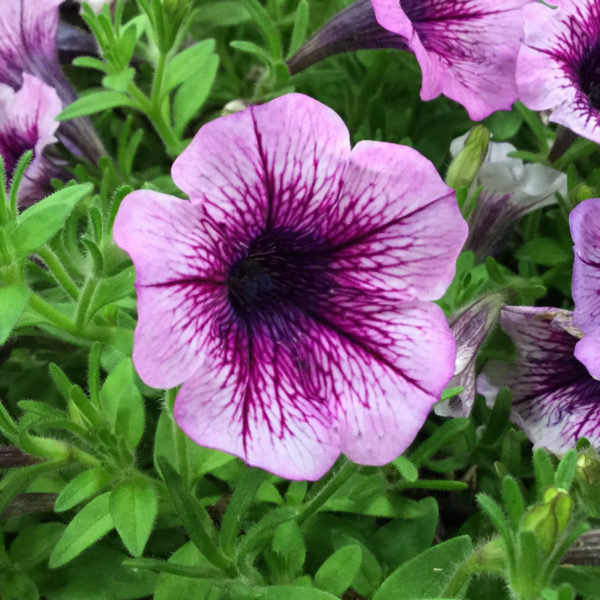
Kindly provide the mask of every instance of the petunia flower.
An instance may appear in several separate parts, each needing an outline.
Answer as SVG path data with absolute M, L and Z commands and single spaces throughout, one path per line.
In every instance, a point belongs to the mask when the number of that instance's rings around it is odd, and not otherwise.
M 34 157 L 26 172 L 19 188 L 19 201 L 22 206 L 27 207 L 51 192 L 50 179 L 61 174 L 60 166 L 45 156 L 44 151 L 47 146 L 57 141 L 55 134 L 59 124 L 55 119 L 62 109 L 61 102 L 54 88 L 50 87 L 34 76 L 24 73 L 23 84 L 16 93 L 9 85 L 0 84 L 0 154 L 4 161 L 6 174 L 9 181 L 20 156 L 27 150 L 34 150 Z
M 574 319 L 576 324 L 584 334 L 583 338 L 577 345 L 575 351 L 576 357 L 583 362 L 594 377 L 600 380 L 600 199 L 595 198 L 584 201 L 573 210 L 570 215 L 570 226 L 572 237 L 574 241 L 574 258 L 572 291 L 575 304 Z
M 133 192 L 124 199 L 115 221 L 114 240 L 131 255 L 137 272 L 138 318 L 132 359 L 141 378 L 152 387 L 167 388 L 182 384 L 173 410 L 178 425 L 198 444 L 234 453 L 250 464 L 292 479 L 318 479 L 342 452 L 358 464 L 381 465 L 393 459 L 410 444 L 454 371 L 455 344 L 442 311 L 431 301 L 441 296 L 453 277 L 456 258 L 466 236 L 466 225 L 457 208 L 454 194 L 442 181 L 430 162 L 409 147 L 364 140 L 351 149 L 347 127 L 332 110 L 307 96 L 291 94 L 205 124 L 174 164 L 171 177 L 191 202 L 146 190 Z
M 551 110 L 550 120 L 563 125 L 579 135 L 600 143 L 600 74 L 598 65 L 600 58 L 600 4 L 595 0 L 553 0 L 547 4 L 535 3 L 525 7 L 523 11 L 525 33 L 524 42 L 519 53 L 516 76 L 520 100 L 532 110 Z
M 555 453 L 561 453 L 574 446 L 578 438 L 585 437 L 596 447 L 600 447 L 600 382 L 593 378 L 585 367 L 574 355 L 575 346 L 582 334 L 573 324 L 572 312 L 553 308 L 524 307 L 509 306 L 502 309 L 501 324 L 516 346 L 518 356 L 516 362 L 489 361 L 477 383 L 478 391 L 483 394 L 488 402 L 493 402 L 500 387 L 505 385 L 510 387 L 513 397 L 512 419 L 523 429 L 536 447 L 543 447 Z
M 32 75 L 55 89 L 64 106 L 76 100 L 76 95 L 61 71 L 57 56 L 56 43 L 58 16 L 58 7 L 62 0 L 4 0 L 3 9 L 0 15 L 0 83 L 10 86 L 14 90 L 21 89 L 25 72 Z M 105 152 L 88 119 L 78 118 L 61 124 L 58 135 L 69 148 L 94 162 Z
M 321 29 L 288 63 L 293 73 L 335 52 L 381 47 L 408 47 L 415 55 L 422 71 L 421 99 L 431 100 L 443 94 L 463 105 L 472 120 L 481 120 L 496 110 L 509 109 L 517 98 L 515 78 L 516 60 L 522 38 L 522 22 L 521 9 L 533 0 L 508 0 L 501 2 L 489 0 L 358 0 Z M 373 13 L 380 28 L 376 27 L 371 17 Z M 390 37 L 390 33 L 399 37 Z
M 524 164 L 522 160 L 508 156 L 517 149 L 511 144 L 507 143 L 489 142 L 487 155 L 478 172 L 471 186 L 471 193 L 481 187 L 473 212 L 469 216 L 469 235 L 465 247 L 473 251 L 477 260 L 481 260 L 499 250 L 519 219 L 532 211 L 556 202 L 555 192 L 566 193 L 566 174 L 545 166 L 535 163 Z M 457 156 L 465 144 L 466 134 L 451 143 L 450 151 L 452 156 Z
M 449 383 L 449 387 L 459 387 L 464 388 L 461 392 L 446 401 L 437 403 L 434 407 L 434 412 L 441 416 L 464 417 L 469 415 L 473 406 L 476 395 L 476 363 L 477 355 L 488 335 L 498 322 L 505 295 L 499 292 L 485 295 L 468 306 L 450 321 L 450 328 L 456 342 L 456 359 L 454 376 Z

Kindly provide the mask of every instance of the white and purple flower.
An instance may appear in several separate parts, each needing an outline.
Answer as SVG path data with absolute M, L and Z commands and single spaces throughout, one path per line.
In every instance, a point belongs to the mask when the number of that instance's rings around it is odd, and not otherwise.
M 575 324 L 583 333 L 583 339 L 579 341 L 575 349 L 575 354 L 578 359 L 583 362 L 594 377 L 600 380 L 600 198 L 593 198 L 583 202 L 570 213 L 570 225 L 571 233 L 574 243 L 574 257 L 572 291 L 575 304 L 574 315 Z
M 138 316 L 132 359 L 144 382 L 160 389 L 182 384 L 175 406 L 175 418 L 183 430 L 198 443 L 242 456 L 248 463 L 292 479 L 316 479 L 323 475 L 341 452 L 358 463 L 380 465 L 392 460 L 410 444 L 454 371 L 455 345 L 443 312 L 431 301 L 441 296 L 453 277 L 456 259 L 467 233 L 452 190 L 444 184 L 431 163 L 410 147 L 365 140 L 351 149 L 347 128 L 334 111 L 307 96 L 292 94 L 206 124 L 172 167 L 173 180 L 190 197 L 190 202 L 147 190 L 134 192 L 125 198 L 115 221 L 114 238 L 131 255 L 137 272 Z
M 580 437 L 585 437 L 596 447 L 600 447 L 600 382 L 592 377 L 586 368 L 574 355 L 575 347 L 582 334 L 573 323 L 572 312 L 553 308 L 525 307 L 508 306 L 502 309 L 501 323 L 515 345 L 518 357 L 514 363 L 491 361 L 487 364 L 477 383 L 478 391 L 483 394 L 488 402 L 493 402 L 500 387 L 509 385 L 513 396 L 512 418 L 525 432 L 536 447 L 543 447 L 556 453 L 561 453 L 574 446 Z
M 474 210 L 469 216 L 469 235 L 465 247 L 473 251 L 477 260 L 482 260 L 499 249 L 513 230 L 518 220 L 532 211 L 556 203 L 556 192 L 566 194 L 567 182 L 566 174 L 537 163 L 525 163 L 520 159 L 509 156 L 517 149 L 511 144 L 504 142 L 490 142 L 487 154 L 471 186 L 471 193 L 481 187 Z M 468 133 L 452 142 L 450 150 L 453 157 L 457 156 L 464 146 Z
M 521 101 L 532 110 L 551 110 L 550 120 L 565 126 L 577 134 L 600 143 L 600 4 L 595 0 L 553 0 L 549 6 L 542 3 L 533 3 L 523 9 L 525 33 L 524 41 L 519 54 L 517 65 L 517 84 Z

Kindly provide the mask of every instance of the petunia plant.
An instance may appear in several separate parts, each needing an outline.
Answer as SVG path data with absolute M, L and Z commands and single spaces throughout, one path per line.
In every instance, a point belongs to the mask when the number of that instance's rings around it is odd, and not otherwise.
M 600 554 L 599 320 L 600 156 L 596 135 L 598 2 L 378 0 L 113 0 L 104 2 L 4 0 L 0 23 L 0 596 L 4 600 L 172 599 L 222 600 L 577 600 L 598 597 Z

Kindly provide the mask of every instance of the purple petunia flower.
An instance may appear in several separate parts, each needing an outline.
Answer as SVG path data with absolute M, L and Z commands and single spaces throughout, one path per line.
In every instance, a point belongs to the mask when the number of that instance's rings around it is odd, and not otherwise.
M 593 198 L 583 202 L 570 213 L 570 226 L 572 237 L 574 241 L 574 259 L 572 291 L 575 304 L 574 317 L 576 325 L 580 328 L 584 335 L 583 339 L 577 344 L 575 351 L 577 358 L 583 362 L 594 377 L 600 380 L 600 198 Z
M 566 195 L 567 187 L 567 175 L 551 168 L 538 164 L 524 164 L 522 160 L 509 156 L 517 149 L 510 143 L 489 142 L 487 155 L 471 186 L 471 193 L 481 187 L 474 210 L 469 216 L 469 235 L 465 247 L 473 251 L 477 261 L 482 260 L 500 249 L 520 218 L 533 211 L 556 202 L 556 191 Z M 451 142 L 450 151 L 453 157 L 457 156 L 464 146 L 467 134 Z
M 515 80 L 516 60 L 522 38 L 522 23 L 521 8 L 533 0 L 507 0 L 500 2 L 489 0 L 359 0 L 339 13 L 316 33 L 288 62 L 289 71 L 295 73 L 320 60 L 337 53 L 362 49 L 381 48 L 409 49 L 415 54 L 422 71 L 421 99 L 430 100 L 443 94 L 463 105 L 473 120 L 483 119 L 496 110 L 509 109 L 518 97 Z
M 292 94 L 206 124 L 172 167 L 172 177 L 192 202 L 150 191 L 136 191 L 125 198 L 115 221 L 114 238 L 131 255 L 136 269 L 139 319 L 134 340 L 133 360 L 142 379 L 152 387 L 167 388 L 183 383 L 175 405 L 175 420 L 196 443 L 234 453 L 254 465 L 291 479 L 316 479 L 323 475 L 341 452 L 356 462 L 378 466 L 392 460 L 410 444 L 454 370 L 455 344 L 442 311 L 430 301 L 440 297 L 453 278 L 455 261 L 467 233 L 452 191 L 442 181 L 431 163 L 411 148 L 380 142 L 361 142 L 351 149 L 347 127 L 332 110 L 307 96 Z
M 574 355 L 574 349 L 582 333 L 573 325 L 572 312 L 553 308 L 519 307 L 506 307 L 502 309 L 501 323 L 517 348 L 518 357 L 515 363 L 489 361 L 477 383 L 478 391 L 483 394 L 488 402 L 493 402 L 500 387 L 506 385 L 510 387 L 513 395 L 512 419 L 524 430 L 535 446 L 546 448 L 559 454 L 574 446 L 578 438 L 585 437 L 596 447 L 600 447 L 600 382 L 593 378 L 582 363 Z
M 9 181 L 20 156 L 29 149 L 34 149 L 34 157 L 25 174 L 19 189 L 19 201 L 22 206 L 27 207 L 51 192 L 50 179 L 61 174 L 60 167 L 43 155 L 47 145 L 57 142 L 55 134 L 59 124 L 55 119 L 62 109 L 61 102 L 55 90 L 44 83 L 36 77 L 24 73 L 22 87 L 16 92 L 9 86 L 0 83 L 0 154 L 4 160 L 5 170 Z
M 379 24 L 386 29 L 404 37 L 419 62 L 423 76 L 421 94 L 422 100 L 430 100 L 442 94 L 462 104 L 472 120 L 480 120 L 497 110 L 510 108 L 517 97 L 515 78 L 516 60 L 522 36 L 522 22 L 521 9 L 532 0 L 442 0 L 371 0 Z
M 0 83 L 10 86 L 14 90 L 20 89 L 23 83 L 25 73 L 33 75 L 55 89 L 64 105 L 70 104 L 77 97 L 70 85 L 61 72 L 57 56 L 56 43 L 58 16 L 58 7 L 62 0 L 5 0 L 0 15 Z M 88 119 L 80 118 L 61 124 L 58 135 L 70 149 L 94 162 L 105 152 Z
M 523 10 L 525 32 L 524 43 L 521 48 L 517 64 L 517 82 L 520 100 L 532 110 L 552 110 L 550 120 L 563 125 L 579 135 L 600 143 L 600 73 L 598 65 L 600 58 L 600 4 L 595 0 L 552 0 L 551 7 L 535 2 Z

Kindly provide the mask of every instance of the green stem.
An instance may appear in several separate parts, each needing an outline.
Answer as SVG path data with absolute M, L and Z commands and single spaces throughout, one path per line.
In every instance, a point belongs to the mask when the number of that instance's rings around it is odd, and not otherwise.
M 357 465 L 344 458 L 342 464 L 326 483 L 325 482 L 316 493 L 307 503 L 298 514 L 297 521 L 300 525 L 304 522 L 319 510 L 358 470 Z
M 189 488 L 191 479 L 190 472 L 189 458 L 187 448 L 186 436 L 182 435 L 174 419 L 173 414 L 174 405 L 176 397 L 176 390 L 173 388 L 165 392 L 165 400 L 169 410 L 169 418 L 171 422 L 174 445 L 177 463 L 179 467 L 179 472 L 185 485 Z
M 76 313 L 74 326 L 78 336 L 84 329 L 87 321 L 87 317 L 90 304 L 97 286 L 97 278 L 92 277 L 87 280 L 79 297 Z
M 55 253 L 49 247 L 42 247 L 37 252 L 38 256 L 45 262 L 53 276 L 68 294 L 75 300 L 79 294 L 79 289 Z
M 58 328 L 63 330 L 72 335 L 78 337 L 78 332 L 73 321 L 67 316 L 48 303 L 40 296 L 34 293 L 29 297 L 29 306 L 47 319 Z
M 445 491 L 460 491 L 468 489 L 468 485 L 465 482 L 452 480 L 417 480 L 413 482 L 404 480 L 400 480 L 394 484 L 397 489 L 423 489 Z
M 152 86 L 151 100 L 150 101 L 153 112 L 159 112 L 161 104 L 163 80 L 166 63 L 166 55 L 162 52 L 160 52 L 157 63 Z

